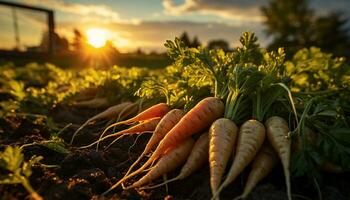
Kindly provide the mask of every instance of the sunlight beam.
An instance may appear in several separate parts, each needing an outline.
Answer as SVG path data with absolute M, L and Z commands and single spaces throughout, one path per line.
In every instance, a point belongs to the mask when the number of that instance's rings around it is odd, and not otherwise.
M 91 28 L 86 31 L 88 42 L 90 45 L 96 48 L 100 48 L 103 47 L 108 39 L 107 35 L 107 31 L 103 29 L 95 28 Z

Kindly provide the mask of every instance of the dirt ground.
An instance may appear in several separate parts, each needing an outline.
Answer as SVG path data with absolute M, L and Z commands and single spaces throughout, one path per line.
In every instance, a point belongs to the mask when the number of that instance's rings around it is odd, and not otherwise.
M 87 149 L 78 149 L 77 147 L 85 145 L 97 140 L 106 123 L 98 123 L 94 125 L 90 125 L 81 131 L 73 146 L 69 148 L 70 154 L 65 155 L 41 146 L 32 146 L 24 149 L 25 158 L 29 159 L 32 155 L 42 155 L 45 159 L 41 162 L 47 165 L 58 165 L 58 167 L 35 166 L 30 181 L 32 185 L 44 199 L 103 199 L 99 195 L 108 189 L 112 184 L 117 182 L 124 174 L 133 161 L 140 155 L 150 135 L 146 134 L 142 135 L 136 141 L 136 136 L 125 137 L 106 150 L 95 151 L 95 147 Z M 128 199 L 132 200 L 143 199 L 174 199 L 183 200 L 187 199 L 200 200 L 210 199 L 211 195 L 209 183 L 209 166 L 203 166 L 199 171 L 184 180 L 168 184 L 168 188 L 164 187 L 151 190 L 123 190 L 119 187 L 109 194 L 105 199 Z M 31 120 L 21 117 L 0 120 L 0 145 L 1 151 L 7 145 L 20 145 L 49 138 L 49 129 L 43 125 L 33 124 Z M 257 186 L 248 199 L 253 200 L 281 200 L 286 199 L 286 195 L 282 169 L 280 165 L 272 173 Z M 324 174 L 323 180 L 320 184 L 320 190 L 323 200 L 342 200 L 350 199 L 350 178 L 349 174 L 336 175 L 332 174 Z M 90 110 L 83 111 L 70 108 L 56 108 L 51 115 L 58 124 L 72 123 L 78 125 L 98 111 Z M 313 185 L 308 183 L 305 178 L 293 179 L 292 190 L 294 195 L 293 199 L 319 199 L 317 191 Z M 26 199 L 28 195 L 21 185 L 0 185 L 0 199 Z M 236 181 L 223 191 L 221 199 L 232 199 L 242 192 L 246 178 L 248 174 L 247 169 Z M 72 134 L 77 126 L 71 126 L 61 134 L 65 141 L 69 142 Z M 167 176 L 172 178 L 180 171 L 175 171 Z M 133 183 L 139 176 L 134 179 L 129 180 L 127 184 Z M 113 140 L 112 139 L 103 143 L 102 147 Z M 162 182 L 158 180 L 154 183 Z

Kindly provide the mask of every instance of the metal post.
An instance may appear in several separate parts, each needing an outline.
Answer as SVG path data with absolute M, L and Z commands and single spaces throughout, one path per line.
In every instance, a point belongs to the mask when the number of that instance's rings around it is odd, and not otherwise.
M 18 52 L 20 49 L 20 40 L 19 33 L 18 20 L 17 15 L 16 8 L 13 7 L 12 10 L 13 23 L 14 27 L 15 37 L 16 47 L 15 47 Z
M 55 46 L 54 39 L 55 41 L 54 34 L 55 29 L 54 22 L 54 15 L 53 11 L 49 11 L 48 14 L 48 23 L 49 43 L 48 52 L 51 54 L 53 54 L 55 50 Z
M 16 9 L 20 8 L 21 9 L 27 9 L 29 10 L 43 12 L 47 14 L 48 18 L 47 17 L 48 27 L 48 48 L 46 53 L 50 53 L 50 54 L 54 53 L 55 49 L 54 44 L 54 34 L 55 29 L 54 20 L 54 14 L 53 10 L 41 8 L 39 7 L 30 6 L 23 4 L 0 0 L 0 6 L 7 6 L 11 8 L 12 8 L 12 15 L 14 20 L 14 24 L 15 38 L 17 49 L 20 49 L 20 39 L 18 23 Z M 18 53 L 27 53 L 25 52 L 15 52 Z

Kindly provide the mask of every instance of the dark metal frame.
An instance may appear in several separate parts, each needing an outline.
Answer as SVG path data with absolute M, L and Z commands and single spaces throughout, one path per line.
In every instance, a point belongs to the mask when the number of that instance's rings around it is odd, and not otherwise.
M 36 11 L 44 12 L 47 14 L 48 18 L 48 30 L 49 38 L 48 36 L 49 42 L 49 44 L 48 53 L 52 54 L 54 51 L 54 45 L 53 41 L 54 35 L 55 26 L 54 19 L 54 14 L 53 10 L 46 9 L 38 7 L 35 7 L 27 5 L 16 3 L 9 2 L 5 1 L 0 1 L 0 5 L 7 6 L 13 8 L 13 7 L 18 8 L 26 9 Z M 10 55 L 14 51 L 9 51 L 1 50 L 0 52 L 0 56 L 2 54 Z M 25 52 L 20 52 L 22 54 L 28 54 Z M 19 52 L 15 52 L 15 54 L 18 54 Z

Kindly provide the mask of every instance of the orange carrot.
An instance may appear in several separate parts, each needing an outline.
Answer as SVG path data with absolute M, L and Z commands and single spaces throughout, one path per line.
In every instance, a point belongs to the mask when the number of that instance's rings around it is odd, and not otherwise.
M 90 118 L 81 126 L 74 132 L 71 140 L 70 143 L 71 144 L 73 143 L 74 139 L 78 132 L 84 128 L 87 125 L 93 122 L 101 119 L 112 118 L 117 116 L 121 113 L 124 114 L 124 113 L 128 115 L 132 114 L 130 111 L 134 110 L 135 104 L 134 104 L 131 102 L 124 102 L 117 105 L 113 106 L 112 106 L 108 108 L 102 112 Z
M 130 119 L 118 122 L 113 124 L 109 126 L 103 131 L 102 135 L 104 135 L 106 131 L 115 126 L 122 124 L 131 124 L 135 122 L 139 122 L 149 120 L 153 118 L 160 118 L 170 111 L 170 107 L 167 104 L 163 103 L 159 103 L 147 109 L 140 113 L 136 116 Z
M 183 164 L 190 153 L 194 143 L 194 141 L 191 137 L 180 144 L 175 148 L 173 149 L 161 158 L 155 166 L 144 176 L 139 180 L 126 189 L 139 187 L 171 171 L 175 170 L 175 169 Z
M 179 121 L 182 117 L 183 117 L 184 113 L 182 110 L 178 109 L 174 109 L 170 111 L 161 119 L 156 128 L 145 148 L 141 155 L 138 158 L 130 167 L 125 176 L 127 176 L 133 168 L 143 157 L 151 151 L 154 146 L 158 145 L 158 144 L 164 137 Z
M 282 118 L 277 116 L 273 116 L 268 119 L 265 124 L 266 126 L 267 132 L 267 136 L 268 140 L 272 146 L 278 154 L 282 162 L 286 183 L 287 189 L 287 195 L 289 200 L 291 200 L 292 199 L 291 194 L 290 171 L 290 166 L 291 144 L 291 139 L 288 137 L 289 131 L 288 123 Z
M 254 159 L 252 164 L 252 168 L 247 180 L 244 190 L 244 192 L 238 197 L 234 199 L 243 199 L 247 197 L 257 184 L 257 183 L 269 174 L 277 163 L 278 159 L 278 157 L 276 153 L 269 143 L 265 142 L 262 146 L 259 152 Z
M 109 191 L 115 188 L 120 184 L 129 178 L 136 175 L 141 172 L 169 150 L 194 134 L 204 130 L 214 121 L 222 116 L 224 112 L 224 105 L 220 99 L 213 97 L 209 97 L 202 100 L 183 117 L 181 119 L 169 132 L 160 143 L 155 151 L 145 164 L 137 170 L 125 177 L 120 180 L 114 185 L 110 189 Z
M 199 102 L 196 106 L 189 111 L 169 132 L 164 138 L 159 145 L 152 156 L 155 159 L 162 155 L 166 150 L 172 146 L 176 145 L 182 141 L 188 138 L 194 134 L 204 130 L 210 126 L 214 121 L 222 116 L 224 112 L 224 105 L 221 100 L 215 97 L 207 97 Z
M 234 157 L 233 163 L 224 181 L 220 186 L 216 193 L 213 195 L 213 199 L 215 199 L 219 196 L 220 192 L 234 180 L 255 157 L 264 141 L 265 137 L 265 128 L 263 124 L 256 120 L 247 120 L 241 127 L 239 133 L 237 145 L 235 159 Z
M 143 189 L 153 189 L 169 183 L 174 181 L 181 180 L 187 177 L 204 165 L 204 163 L 208 161 L 209 140 L 209 134 L 205 131 L 198 139 L 195 143 L 193 147 L 189 156 L 188 157 L 186 162 L 182 168 L 179 174 L 179 175 L 174 178 L 154 186 L 140 188 Z
M 209 152 L 210 174 L 210 182 L 212 194 L 215 194 L 217 190 L 220 185 L 222 177 L 225 171 L 226 166 L 230 155 L 234 153 L 236 140 L 238 132 L 238 129 L 234 122 L 228 119 L 224 118 L 220 118 L 214 122 L 210 128 L 210 141 Z
M 125 124 L 130 124 L 136 122 L 148 120 L 153 118 L 162 117 L 167 113 L 170 111 L 170 107 L 167 104 L 163 103 L 159 103 L 147 109 L 140 113 L 136 116 L 130 119 L 124 121 L 118 122 L 114 125 Z
M 89 145 L 81 147 L 79 148 L 87 148 L 92 146 L 106 139 L 111 137 L 122 136 L 128 135 L 137 134 L 148 132 L 153 132 L 160 120 L 160 118 L 154 118 L 150 120 L 149 120 L 131 127 L 127 129 L 114 133 L 106 136 L 96 141 Z
M 134 105 L 136 105 L 137 104 L 134 104 L 127 106 L 123 108 L 123 109 L 119 114 L 116 121 L 118 121 L 123 118 L 134 114 L 138 112 L 138 107 Z M 106 132 L 105 130 L 100 136 L 99 139 L 102 139 L 104 136 Z M 99 143 L 97 143 L 96 147 L 96 151 L 100 150 L 99 149 Z M 131 110 L 130 108 L 131 106 Z

